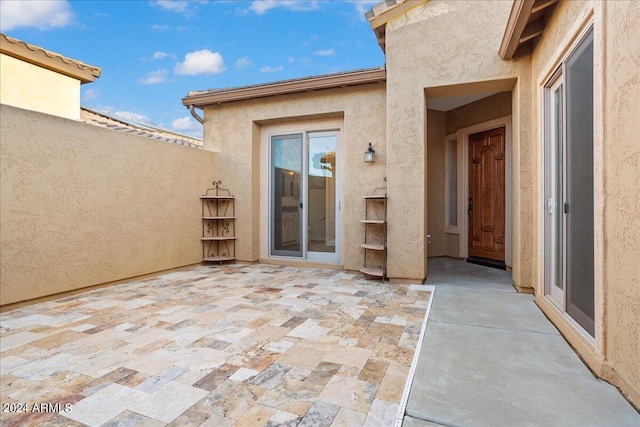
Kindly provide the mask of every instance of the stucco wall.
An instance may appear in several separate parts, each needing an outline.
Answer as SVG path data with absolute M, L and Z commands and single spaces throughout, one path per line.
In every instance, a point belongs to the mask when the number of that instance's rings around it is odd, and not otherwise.
M 606 62 L 602 65 L 605 71 L 603 108 L 605 128 L 604 133 L 604 193 L 606 198 L 603 215 L 604 227 L 604 243 L 602 264 L 606 291 L 605 307 L 607 329 L 606 340 L 606 356 L 615 371 L 627 381 L 634 390 L 627 393 L 640 408 L 640 266 L 637 261 L 640 254 L 640 49 L 640 2 L 609 2 L 604 6 Z
M 0 103 L 76 120 L 80 119 L 80 81 L 26 62 L 4 54 L 0 54 L 0 97 Z
M 445 235 L 445 255 L 449 257 L 458 258 L 460 257 L 460 251 L 459 238 L 457 234 L 449 234 L 451 233 Z
M 200 196 L 217 176 L 215 153 L 129 135 L 62 118 L 2 105 L 0 166 L 1 182 L 0 235 L 1 304 L 7 304 L 200 262 L 202 254 L 201 247 Z
M 219 152 L 219 176 L 237 197 L 238 235 L 252 235 L 252 241 L 238 240 L 238 257 L 242 260 L 252 261 L 267 257 L 268 171 L 267 145 L 269 134 L 293 131 L 327 130 L 339 128 L 341 132 L 342 160 L 339 164 L 342 168 L 342 264 L 346 269 L 355 270 L 361 268 L 363 259 L 360 247 L 364 231 L 360 222 L 364 215 L 364 203 L 361 195 L 370 193 L 374 187 L 384 186 L 387 166 L 387 151 L 385 145 L 385 100 L 386 92 L 383 84 L 370 84 L 356 87 L 316 91 L 309 93 L 278 96 L 205 107 L 205 148 Z M 369 142 L 373 144 L 376 154 L 376 162 L 372 165 L 364 163 L 363 158 Z M 390 204 L 401 202 L 390 200 Z
M 633 2 L 572 1 L 560 3 L 532 58 L 532 74 L 535 82 L 533 91 L 536 105 L 542 106 L 541 88 L 583 30 L 593 21 L 594 31 L 594 135 L 595 249 L 594 265 L 595 275 L 595 307 L 596 339 L 595 346 L 584 344 L 580 334 L 572 331 L 572 325 L 557 323 L 568 339 L 597 373 L 620 388 L 636 406 L 640 405 L 640 313 L 640 268 L 637 261 L 640 250 L 640 145 L 640 69 L 640 4 Z M 535 128 L 534 139 L 537 151 L 542 152 L 543 137 L 541 128 Z M 537 168 L 538 193 L 542 191 L 542 171 Z M 541 123 L 540 109 L 535 109 L 534 122 Z M 541 277 L 536 284 L 539 294 L 543 293 L 543 282 Z M 547 305 L 546 312 L 552 315 L 554 308 Z M 542 217 L 541 209 L 536 209 L 535 216 Z
M 427 211 L 426 198 L 422 191 L 426 173 L 425 164 L 426 133 L 424 124 L 426 117 L 425 88 L 516 78 L 518 83 L 514 89 L 514 100 L 518 105 L 514 112 L 518 126 L 513 128 L 514 142 L 519 148 L 513 150 L 514 173 L 512 178 L 514 185 L 514 229 L 520 229 L 519 237 L 514 239 L 514 280 L 521 286 L 532 286 L 534 270 L 532 262 L 519 263 L 520 259 L 535 260 L 535 252 L 531 242 L 536 238 L 530 213 L 532 204 L 530 171 L 535 160 L 530 154 L 530 62 L 528 58 L 516 61 L 502 61 L 497 54 L 511 7 L 511 2 L 448 1 L 432 0 L 390 21 L 386 29 L 387 105 L 387 135 L 389 155 L 389 197 L 401 194 L 406 201 L 403 206 L 390 206 L 389 218 L 402 226 L 396 230 L 390 230 L 389 243 L 390 275 L 418 278 L 426 275 L 425 251 L 426 239 L 426 224 L 417 224 L 415 213 Z
M 446 252 L 445 219 L 446 203 L 445 181 L 446 161 L 445 140 L 446 112 L 428 109 L 427 114 L 427 203 L 429 207 L 427 222 L 427 232 L 431 237 L 431 241 L 427 248 L 429 257 L 444 256 Z
M 450 134 L 454 133 L 459 129 L 498 118 L 508 116 L 512 114 L 512 105 L 511 92 L 501 92 L 448 111 L 446 117 L 446 134 Z

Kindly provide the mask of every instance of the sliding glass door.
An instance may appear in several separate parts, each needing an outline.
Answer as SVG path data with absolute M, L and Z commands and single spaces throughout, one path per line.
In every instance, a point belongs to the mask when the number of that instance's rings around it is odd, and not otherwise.
M 270 256 L 290 257 L 325 263 L 339 263 L 339 231 L 340 207 L 339 194 L 338 131 L 306 133 L 272 136 L 270 142 Z
M 565 312 L 589 334 L 595 337 L 594 262 L 594 161 L 593 52 L 593 32 L 589 31 L 559 68 L 545 88 L 545 118 L 544 181 L 545 207 L 544 230 L 544 267 L 545 293 L 560 310 Z
M 271 138 L 271 204 L 272 208 L 271 223 L 271 255 L 302 257 L 302 222 L 300 217 L 303 204 L 300 190 L 302 182 L 302 157 L 303 153 L 302 140 L 302 135 L 289 135 Z

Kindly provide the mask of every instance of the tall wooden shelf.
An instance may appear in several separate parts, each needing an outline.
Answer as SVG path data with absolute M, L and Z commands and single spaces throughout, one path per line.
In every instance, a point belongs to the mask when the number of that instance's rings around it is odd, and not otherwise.
M 236 260 L 235 243 L 236 238 L 235 233 L 235 197 L 231 194 L 230 190 L 220 187 L 221 181 L 214 181 L 212 188 L 207 189 L 206 193 L 201 196 L 202 214 L 202 243 L 203 253 L 202 258 L 204 262 L 219 262 L 232 261 Z
M 385 186 L 374 190 L 371 195 L 363 196 L 365 203 L 365 218 L 361 220 L 365 230 L 364 235 L 364 242 L 360 245 L 364 250 L 364 266 L 360 270 L 366 278 L 372 277 L 385 280 L 387 272 L 387 196 Z

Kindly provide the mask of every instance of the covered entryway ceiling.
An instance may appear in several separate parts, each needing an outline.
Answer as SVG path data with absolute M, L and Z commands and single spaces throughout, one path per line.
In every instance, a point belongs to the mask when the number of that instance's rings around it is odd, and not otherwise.
M 496 90 L 491 92 L 484 92 L 476 94 L 467 95 L 467 94 L 458 96 L 437 98 L 427 98 L 427 108 L 440 111 L 448 111 L 498 93 Z

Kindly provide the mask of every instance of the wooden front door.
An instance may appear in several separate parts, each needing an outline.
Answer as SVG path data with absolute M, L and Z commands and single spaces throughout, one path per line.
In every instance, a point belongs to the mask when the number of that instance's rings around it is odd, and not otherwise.
M 469 257 L 486 259 L 504 262 L 505 256 L 504 242 L 505 238 L 505 126 L 475 134 L 469 135 L 469 189 L 468 212 L 468 253 Z

